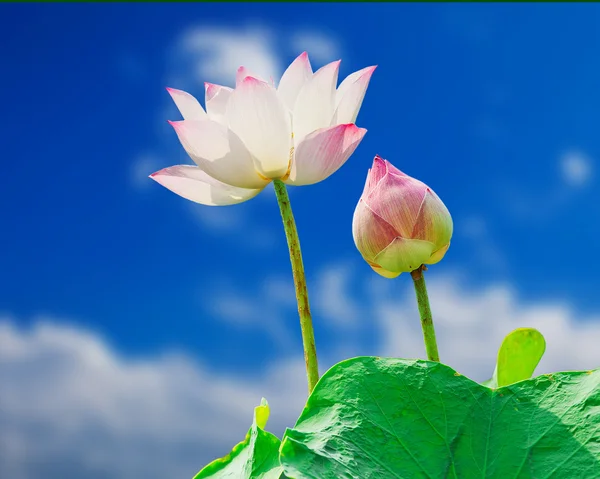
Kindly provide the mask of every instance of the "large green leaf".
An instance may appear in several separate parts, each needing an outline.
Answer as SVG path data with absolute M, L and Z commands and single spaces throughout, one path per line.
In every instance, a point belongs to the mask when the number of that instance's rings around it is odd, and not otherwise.
M 496 368 L 493 377 L 489 380 L 483 383 L 487 387 L 495 388 L 509 385 L 519 381 L 531 378 L 545 351 L 546 345 L 543 335 L 538 331 L 532 328 L 520 328 L 513 331 L 508 335 L 504 339 L 498 353 Z
M 320 379 L 294 429 L 286 430 L 279 457 L 287 476 L 296 479 L 384 479 L 390 478 L 530 479 L 600 479 L 600 371 L 559 373 L 541 376 L 498 389 L 485 387 L 457 373 L 446 365 L 427 361 L 360 357 L 337 364 Z
M 263 398 L 260 405 L 255 408 L 253 424 L 248 432 L 244 441 L 236 445 L 230 453 L 223 458 L 215 460 L 200 471 L 193 479 L 279 479 L 282 475 L 282 469 L 279 462 L 278 455 L 281 440 L 269 432 L 263 431 L 269 416 L 269 409 L 267 401 Z

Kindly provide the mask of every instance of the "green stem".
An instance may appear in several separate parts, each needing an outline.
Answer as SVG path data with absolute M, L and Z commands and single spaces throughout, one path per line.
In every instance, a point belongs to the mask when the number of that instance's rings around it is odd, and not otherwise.
M 282 218 L 289 250 L 298 307 L 303 344 L 308 383 L 309 395 L 314 388 L 319 378 L 315 341 L 307 290 L 306 282 L 300 246 L 297 230 L 285 184 L 279 180 L 274 180 L 273 182 Z
M 427 356 L 428 360 L 439 362 L 439 356 L 436 338 L 427 290 L 423 273 L 426 267 L 422 266 L 411 272 L 411 274 L 414 284 L 420 316 Z

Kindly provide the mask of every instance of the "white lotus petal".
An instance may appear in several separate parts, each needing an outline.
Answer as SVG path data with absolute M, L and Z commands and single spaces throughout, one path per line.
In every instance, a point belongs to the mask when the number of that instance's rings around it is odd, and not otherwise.
M 268 178 L 278 178 L 285 175 L 288 168 L 291 143 L 291 121 L 289 113 L 273 87 L 253 77 L 248 77 L 233 91 L 227 106 L 227 117 L 230 127 L 242 140 L 256 161 L 256 166 L 260 173 Z
M 278 88 L 278 93 L 289 110 L 293 111 L 296 99 L 301 89 L 312 77 L 312 70 L 307 52 L 304 52 L 296 58 L 285 71 L 280 81 Z
M 227 125 L 226 116 L 226 105 L 233 90 L 231 88 L 215 84 L 205 83 L 205 99 L 206 109 L 208 116 L 211 120 L 216 121 L 224 125 Z
M 186 199 L 202 204 L 212 206 L 228 205 L 240 203 L 251 199 L 259 193 L 262 189 L 249 189 L 239 188 L 225 184 L 213 178 L 203 171 L 198 167 L 189 165 L 178 165 L 163 169 L 150 175 L 151 178 L 163 186 Z
M 285 182 L 294 185 L 307 185 L 319 182 L 328 177 L 340 168 L 352 154 L 366 133 L 365 128 L 358 128 L 353 123 L 320 129 L 308 135 L 298 146 L 295 150 L 290 176 Z
M 227 184 L 243 188 L 261 188 L 269 182 L 259 177 L 255 169 L 253 160 L 245 145 L 235 133 L 223 125 L 212 120 L 196 121 L 169 122 L 174 128 L 183 147 L 197 165 L 211 176 Z
M 202 120 L 207 118 L 207 115 L 197 99 L 190 94 L 182 90 L 167 88 L 168 92 L 174 101 L 178 109 L 185 120 Z
M 364 98 L 371 77 L 376 67 L 372 66 L 356 72 L 348 76 L 340 85 L 336 93 L 336 102 L 337 106 L 332 125 L 338 124 L 351 123 L 355 122 Z
M 316 72 L 313 76 L 302 88 L 297 96 L 293 112 L 293 123 L 295 144 L 298 145 L 306 135 L 318 129 L 330 126 L 334 114 L 335 98 L 335 90 L 337 82 L 340 61 L 336 61 L 324 66 Z
M 253 73 L 247 68 L 243 66 L 242 66 L 240 67 L 239 67 L 236 73 L 236 88 L 248 77 L 252 77 L 266 83 L 261 77 Z

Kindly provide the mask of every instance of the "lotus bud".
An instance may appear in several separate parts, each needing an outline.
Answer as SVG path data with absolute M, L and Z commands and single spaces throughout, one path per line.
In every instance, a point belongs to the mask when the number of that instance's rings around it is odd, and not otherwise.
M 355 211 L 353 219 L 353 235 L 356 246 L 367 263 L 380 275 L 390 278 L 415 270 L 424 264 L 434 264 L 441 260 L 449 247 L 453 229 L 453 224 L 449 211 L 441 200 L 426 184 L 403 173 L 386 160 L 376 156 L 372 168 L 368 173 L 364 190 Z

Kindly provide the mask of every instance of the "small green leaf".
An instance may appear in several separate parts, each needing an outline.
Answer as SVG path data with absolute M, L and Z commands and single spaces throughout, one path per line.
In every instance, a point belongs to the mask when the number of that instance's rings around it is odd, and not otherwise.
M 294 479 L 409 479 L 583 479 L 600 478 L 600 371 L 567 372 L 541 376 L 496 389 L 487 388 L 457 373 L 446 365 L 429 361 L 359 357 L 336 364 L 319 381 L 294 428 L 286 431 L 279 456 L 285 474 Z
M 253 424 L 247 434 L 245 440 L 235 446 L 229 454 L 223 458 L 215 460 L 202 469 L 193 479 L 282 479 L 283 470 L 279 462 L 278 453 L 281 442 L 279 438 L 268 432 L 264 431 L 270 412 L 267 401 L 263 398 L 260 405 L 255 408 Z
M 502 387 L 527 379 L 531 378 L 545 351 L 546 345 L 543 335 L 535 329 L 531 328 L 520 328 L 513 331 L 508 335 L 504 339 L 498 353 L 496 368 L 493 377 L 489 380 L 482 383 L 485 386 L 492 388 Z
M 270 413 L 270 411 L 267 400 L 262 397 L 260 405 L 255 408 L 254 418 L 254 422 L 259 428 L 264 429 L 268 420 Z

